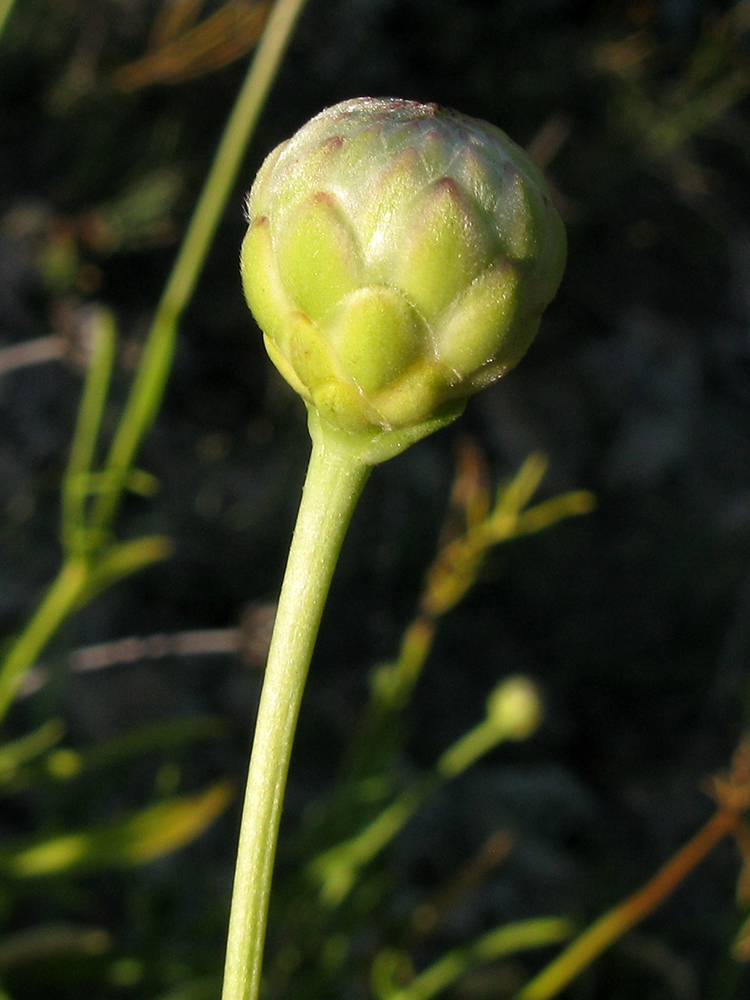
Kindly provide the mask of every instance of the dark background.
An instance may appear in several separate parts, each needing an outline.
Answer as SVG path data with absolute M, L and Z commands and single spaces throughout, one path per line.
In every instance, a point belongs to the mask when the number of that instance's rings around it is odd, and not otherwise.
M 496 481 L 512 474 L 532 449 L 550 457 L 544 494 L 585 487 L 598 495 L 597 511 L 496 551 L 480 583 L 445 623 L 411 709 L 409 760 L 422 767 L 482 716 L 485 695 L 504 674 L 525 672 L 540 684 L 547 708 L 545 725 L 531 743 L 491 756 L 410 826 L 396 853 L 401 897 L 414 899 L 469 858 L 498 823 L 522 831 L 509 863 L 458 912 L 444 939 L 453 945 L 508 917 L 560 912 L 589 920 L 643 883 L 711 814 L 701 781 L 726 764 L 746 725 L 750 639 L 750 182 L 748 5 L 690 0 L 585 3 L 562 0 L 309 0 L 271 95 L 181 333 L 166 399 L 140 460 L 162 483 L 157 497 L 127 503 L 120 533 L 167 532 L 176 543 L 174 558 L 114 588 L 86 609 L 57 637 L 44 662 L 63 666 L 71 648 L 126 636 L 235 625 L 247 608 L 272 600 L 278 587 L 308 450 L 303 409 L 271 369 L 240 292 L 236 255 L 243 234 L 242 197 L 264 155 L 321 108 L 353 95 L 394 96 L 442 103 L 499 125 L 521 144 L 540 150 L 570 237 L 568 271 L 532 348 L 518 369 L 472 401 L 459 423 L 374 471 L 345 546 L 311 674 L 290 788 L 292 818 L 328 784 L 365 693 L 368 669 L 393 655 L 414 608 L 444 513 L 460 434 L 475 437 Z M 246 59 L 186 81 L 121 92 L 112 87 L 112 71 L 143 54 L 158 5 L 147 0 L 19 0 L 0 43 L 0 347 L 60 330 L 82 302 L 103 302 L 115 310 L 122 340 L 111 422 L 246 65 Z M 22 624 L 59 565 L 57 494 L 82 382 L 75 365 L 50 361 L 0 378 L 0 623 L 8 636 Z M 12 721 L 19 733 L 53 711 L 65 714 L 73 744 L 88 745 L 148 719 L 210 711 L 232 722 L 234 738 L 187 760 L 189 781 L 244 771 L 258 672 L 226 656 L 137 662 L 58 682 L 18 704 Z M 726 845 L 652 919 L 572 990 L 580 998 L 744 996 L 725 959 L 737 922 L 733 899 L 738 863 Z M 132 885 L 116 881 L 83 897 L 120 932 L 120 953 L 175 955 L 198 968 L 218 965 L 237 817 L 233 813 L 201 842 Z M 156 182 L 166 185 L 147 224 L 112 221 L 125 191 Z M 109 803 L 129 802 L 144 774 L 121 774 L 107 794 Z M 9 806 L 4 827 L 48 815 L 35 803 Z M 11 913 L 10 922 L 45 912 L 39 899 Z

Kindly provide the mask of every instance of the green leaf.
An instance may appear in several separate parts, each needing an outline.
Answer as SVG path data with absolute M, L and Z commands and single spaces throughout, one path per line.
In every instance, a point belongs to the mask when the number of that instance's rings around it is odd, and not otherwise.
M 0 784 L 6 783 L 13 780 L 22 766 L 51 749 L 61 740 L 65 732 L 65 727 L 62 721 L 57 719 L 52 719 L 34 731 L 19 739 L 0 745 Z
M 148 536 L 142 538 L 114 545 L 104 555 L 91 569 L 84 589 L 79 599 L 79 606 L 84 605 L 97 594 L 115 583 L 155 562 L 168 558 L 173 550 L 172 540 L 164 536 Z
M 227 806 L 232 794 L 231 783 L 222 781 L 197 794 L 174 797 L 152 805 L 122 820 L 50 838 L 6 852 L 0 858 L 0 870 L 13 877 L 26 878 L 74 872 L 129 868 L 148 863 L 181 848 L 199 836 Z
M 406 987 L 379 993 L 381 1000 L 430 1000 L 453 984 L 469 970 L 481 964 L 525 950 L 556 944 L 569 938 L 573 932 L 573 926 L 570 921 L 560 918 L 549 917 L 521 921 L 496 928 L 467 946 L 448 953 L 412 980 Z

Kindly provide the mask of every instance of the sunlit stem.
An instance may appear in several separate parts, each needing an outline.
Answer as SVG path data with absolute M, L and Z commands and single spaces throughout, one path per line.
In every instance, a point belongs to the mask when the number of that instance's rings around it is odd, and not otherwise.
M 15 0 L 0 0 L 0 32 L 1 34 L 8 18 L 14 6 Z
M 229 930 L 223 1000 L 254 1000 L 258 997 L 270 891 L 282 803 L 301 698 L 326 596 L 349 519 L 371 468 L 345 452 L 321 440 L 315 441 L 282 587 L 258 713 L 242 819 Z

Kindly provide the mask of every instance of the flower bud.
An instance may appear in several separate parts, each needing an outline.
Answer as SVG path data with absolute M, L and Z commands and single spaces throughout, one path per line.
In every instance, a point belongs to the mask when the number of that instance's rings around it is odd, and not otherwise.
M 543 713 L 541 700 L 536 685 L 526 677 L 518 675 L 507 678 L 492 691 L 487 701 L 487 716 L 496 730 L 506 739 L 525 740 L 535 733 L 541 722 Z
M 285 378 L 307 403 L 316 427 L 354 439 L 369 461 L 379 461 L 458 416 L 468 396 L 501 376 L 519 361 L 536 333 L 541 313 L 557 291 L 565 261 L 565 232 L 542 175 L 526 154 L 496 127 L 435 106 L 393 99 L 361 99 L 347 101 L 323 111 L 270 154 L 259 172 L 248 199 L 249 228 L 243 244 L 241 267 L 246 298 L 264 334 L 269 355 Z

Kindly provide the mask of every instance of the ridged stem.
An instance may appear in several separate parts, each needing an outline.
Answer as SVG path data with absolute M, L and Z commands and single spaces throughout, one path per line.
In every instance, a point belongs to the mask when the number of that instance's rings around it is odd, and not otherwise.
M 343 449 L 319 437 L 314 443 L 307 476 L 284 577 L 265 674 L 254 739 L 241 826 L 227 948 L 223 1000 L 254 1000 L 258 997 L 270 891 L 283 797 L 300 703 L 326 597 L 342 543 L 353 510 L 371 468 Z

